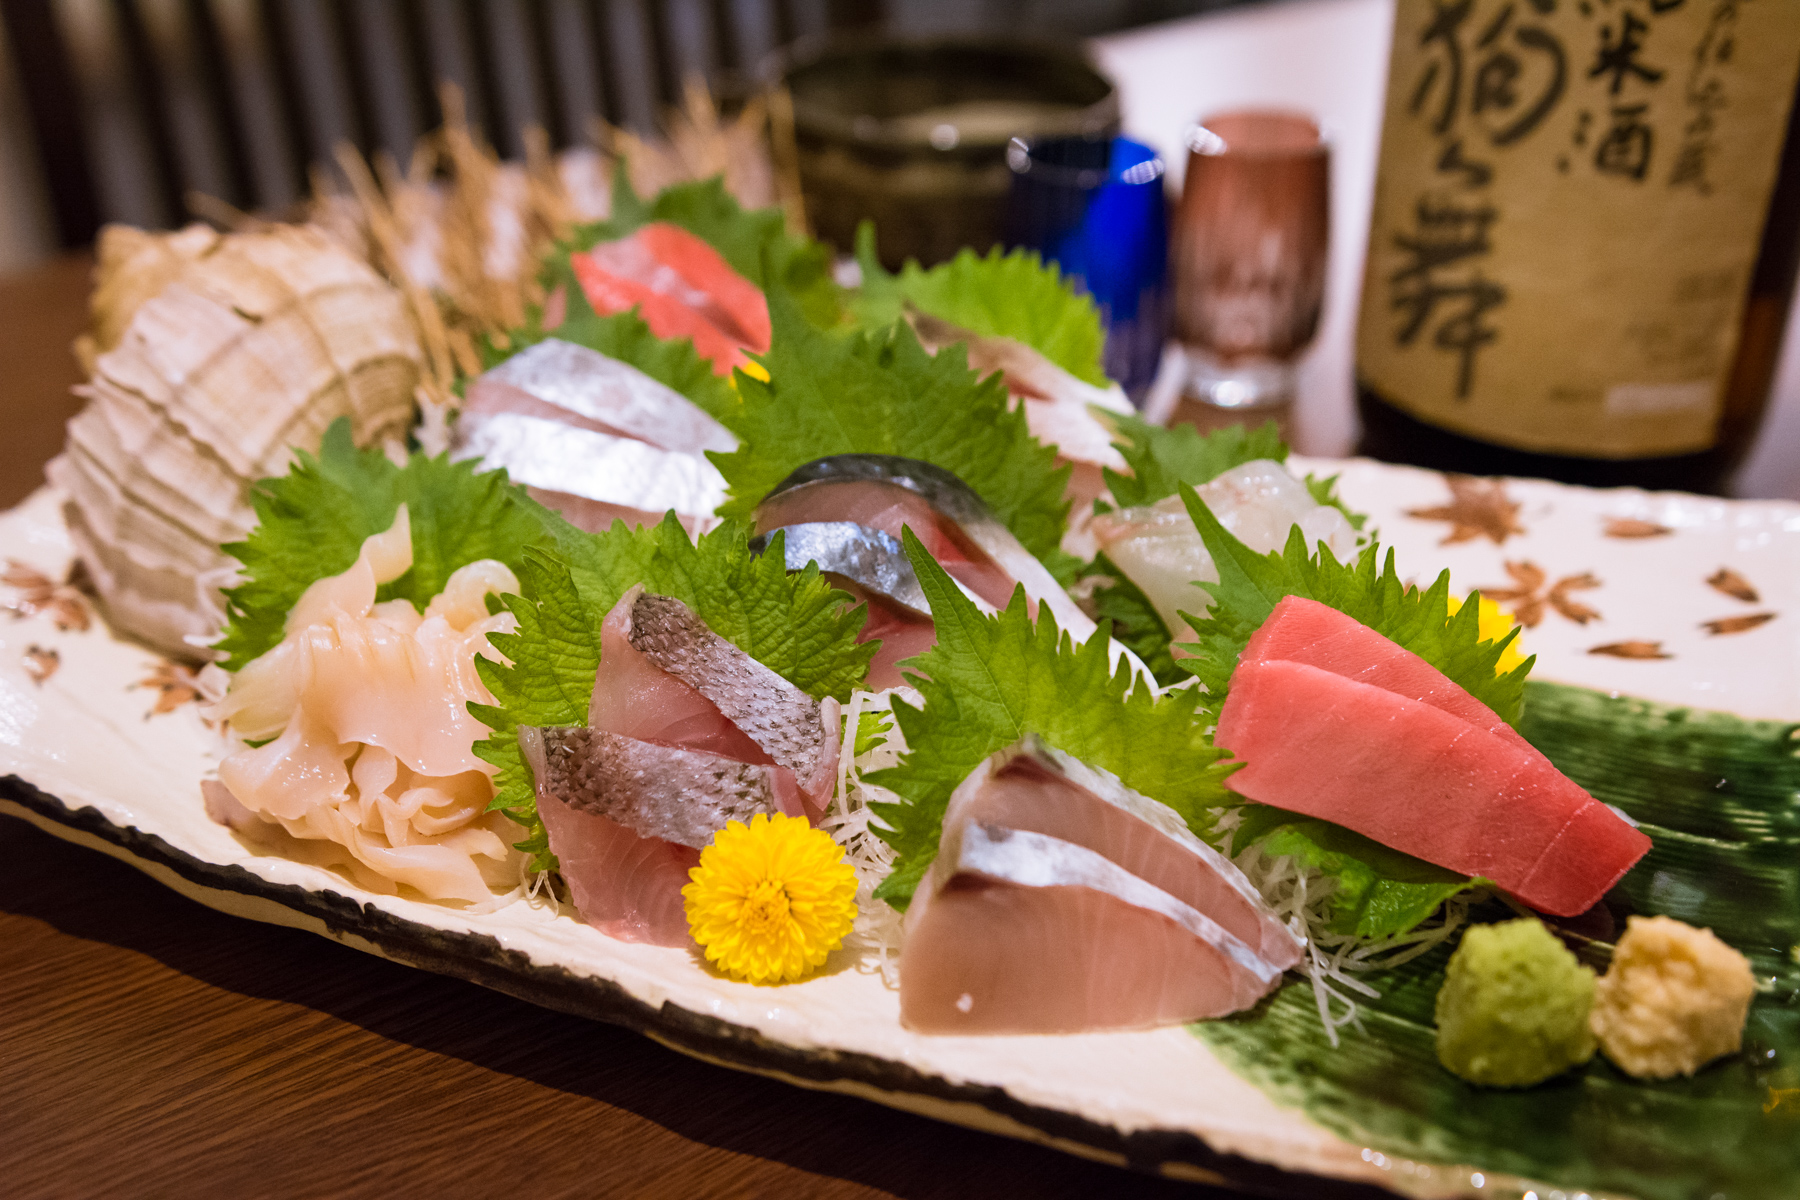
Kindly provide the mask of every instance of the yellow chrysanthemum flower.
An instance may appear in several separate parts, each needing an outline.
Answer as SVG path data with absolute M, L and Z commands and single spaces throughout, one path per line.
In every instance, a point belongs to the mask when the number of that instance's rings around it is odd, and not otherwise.
M 1497 642 L 1503 639 L 1516 623 L 1497 603 L 1485 597 L 1479 599 L 1478 622 L 1479 640 L 1485 642 Z M 1524 664 L 1525 658 L 1519 647 L 1522 639 L 1517 639 L 1503 651 L 1496 665 L 1496 674 L 1505 674 Z M 1453 616 L 1459 611 L 1463 601 L 1457 597 L 1448 597 L 1449 614 Z
M 752 378 L 766 383 L 770 381 L 770 376 L 766 368 L 759 362 L 752 360 L 747 360 L 736 369 Z M 735 371 L 731 377 L 731 384 L 735 387 Z
M 748 825 L 731 820 L 704 850 L 682 893 L 692 935 L 710 960 L 727 974 L 759 985 L 796 981 L 818 968 L 851 930 L 856 913 L 856 877 L 838 844 L 825 831 L 813 828 L 802 818 L 757 813 Z

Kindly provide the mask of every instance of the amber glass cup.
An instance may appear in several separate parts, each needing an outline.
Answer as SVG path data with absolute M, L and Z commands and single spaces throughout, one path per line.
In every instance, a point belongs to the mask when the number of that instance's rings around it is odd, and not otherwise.
M 1329 148 L 1316 122 L 1302 114 L 1245 109 L 1214 115 L 1189 128 L 1186 178 L 1174 228 L 1176 332 L 1184 354 L 1186 375 L 1175 417 L 1207 428 L 1275 419 L 1285 427 L 1295 395 L 1296 362 L 1316 334 L 1323 297 L 1329 235 Z

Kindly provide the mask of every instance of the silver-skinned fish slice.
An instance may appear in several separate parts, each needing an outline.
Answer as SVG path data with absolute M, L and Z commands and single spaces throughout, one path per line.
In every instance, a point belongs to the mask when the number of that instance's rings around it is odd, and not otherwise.
M 952 794 L 943 820 L 947 835 L 972 821 L 1048 835 L 1086 847 L 1208 916 L 1278 969 L 1293 968 L 1304 954 L 1303 945 L 1264 901 L 1243 873 L 1219 852 L 1195 836 L 1172 808 L 1125 787 L 1116 776 L 1089 766 L 1043 742 L 1034 734 L 985 760 Z
M 1218 1017 L 1249 1007 L 1277 985 L 1283 973 L 1210 918 L 1091 850 L 1041 834 L 970 821 L 946 841 L 908 911 L 900 969 L 901 1021 L 910 1030 L 948 1034 L 1053 1034 L 1139 1028 Z
M 804 792 L 817 801 L 828 795 L 838 760 L 838 706 L 834 700 L 818 701 L 713 631 L 679 599 L 641 592 L 630 606 L 626 635 L 632 647 L 657 667 L 697 691 L 777 763 L 793 772 Z
M 717 523 L 712 513 L 725 500 L 725 481 L 716 468 L 701 455 L 664 449 L 641 441 L 517 412 L 501 412 L 469 424 L 458 423 L 452 457 L 458 460 L 478 458 L 489 468 L 504 467 L 513 481 L 584 529 L 602 530 L 616 518 L 632 525 L 654 524 L 672 510 L 691 531 L 709 529 Z
M 898 664 L 927 652 L 936 641 L 929 604 L 899 540 L 886 532 L 850 521 L 821 521 L 790 525 L 750 540 L 751 553 L 762 554 L 779 535 L 787 570 L 799 571 L 814 563 L 833 585 L 863 603 L 867 615 L 857 641 L 879 641 L 879 647 L 868 668 L 867 687 L 882 691 L 908 683 Z
M 1017 539 L 975 492 L 952 473 L 933 464 L 891 455 L 845 454 L 818 459 L 795 470 L 765 497 L 754 514 L 758 534 L 795 524 L 823 521 L 850 521 L 876 528 L 898 540 L 903 526 L 908 526 L 946 570 L 991 606 L 1004 607 L 1015 584 L 1023 585 L 1030 601 L 1050 606 L 1059 626 L 1082 642 L 1096 627 L 1041 564 Z
M 823 573 L 839 576 L 879 594 L 921 616 L 930 616 L 930 607 L 900 541 L 888 533 L 849 521 L 820 521 L 788 525 L 770 533 L 760 534 L 749 541 L 750 553 L 762 555 L 777 532 L 782 536 L 785 565 L 791 571 L 799 571 L 814 562 Z
M 737 449 L 737 438 L 685 396 L 634 367 L 589 348 L 551 337 L 514 355 L 472 381 L 458 419 L 458 429 L 470 429 L 491 416 L 509 412 L 559 421 L 577 428 L 632 438 L 662 449 L 696 455 L 708 450 L 727 452 Z
M 540 805 L 548 796 L 574 809 L 608 818 L 638 835 L 703 849 L 730 820 L 748 822 L 755 813 L 801 815 L 803 810 L 791 777 L 768 764 L 746 763 L 708 752 L 656 744 L 586 727 L 525 727 L 520 730 L 521 748 L 533 770 Z

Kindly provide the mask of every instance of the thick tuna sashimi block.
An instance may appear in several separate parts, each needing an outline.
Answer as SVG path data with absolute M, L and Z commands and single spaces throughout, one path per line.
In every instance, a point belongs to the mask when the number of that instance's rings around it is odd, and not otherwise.
M 1529 744 L 1504 720 L 1422 658 L 1340 610 L 1310 599 L 1292 595 L 1283 598 L 1246 646 L 1241 662 L 1276 660 L 1303 663 L 1428 704 L 1521 746 Z
M 1569 917 L 1590 908 L 1648 849 L 1651 841 L 1569 779 L 1484 705 L 1415 655 L 1334 609 L 1288 596 L 1254 637 L 1232 678 L 1216 740 L 1245 763 L 1226 783 L 1252 800 L 1337 823 L 1403 852 L 1463 874 L 1486 877 L 1533 909 Z

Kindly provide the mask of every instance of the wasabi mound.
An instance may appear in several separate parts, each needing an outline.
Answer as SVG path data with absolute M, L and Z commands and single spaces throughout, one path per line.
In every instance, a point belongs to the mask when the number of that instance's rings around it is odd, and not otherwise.
M 1468 1082 L 1495 1087 L 1524 1087 L 1542 1082 L 1590 1059 L 1597 1045 L 1589 1023 L 1596 978 L 1542 923 L 1529 918 L 1469 929 L 1448 964 L 1446 981 L 1436 998 L 1437 1054 L 1443 1066 Z

